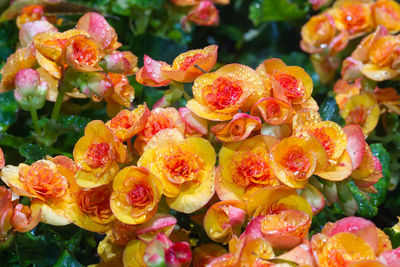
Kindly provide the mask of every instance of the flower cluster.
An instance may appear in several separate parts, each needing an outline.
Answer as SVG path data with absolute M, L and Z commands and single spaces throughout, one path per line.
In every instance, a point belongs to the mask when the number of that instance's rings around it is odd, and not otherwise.
M 44 17 L 37 15 L 22 13 L 17 20 L 20 26 L 19 39 L 21 47 L 12 55 L 8 59 L 1 72 L 2 76 L 0 87 L 0 91 L 14 90 L 16 99 L 22 108 L 26 110 L 36 110 L 42 108 L 46 100 L 56 102 L 57 98 L 61 101 L 66 101 L 69 97 L 80 98 L 90 97 L 94 100 L 98 101 L 104 98 L 108 104 L 107 111 L 111 114 L 115 114 L 120 111 L 122 107 L 129 108 L 134 96 L 134 89 L 129 83 L 126 76 L 134 74 L 136 70 L 137 59 L 135 55 L 127 51 L 122 52 L 115 50 L 122 45 L 117 41 L 117 36 L 114 29 L 110 26 L 103 16 L 96 13 L 88 13 L 80 18 L 75 28 L 61 33 Z M 58 115 L 59 109 L 54 115 Z
M 397 33 L 400 29 L 400 6 L 396 1 L 390 0 L 379 0 L 375 1 L 371 0 L 339 0 L 334 3 L 332 7 L 319 14 L 312 17 L 302 28 L 301 34 L 302 38 L 300 45 L 303 51 L 312 54 L 312 62 L 322 81 L 327 82 L 331 80 L 339 64 L 337 54 L 348 46 L 349 41 L 366 34 L 382 26 L 386 28 L 389 33 Z M 375 51 L 383 51 L 379 49 Z
M 278 259 L 311 265 L 315 262 L 323 266 L 377 259 L 385 263 L 395 253 L 385 235 L 368 221 L 360 223 L 358 229 L 352 225 L 362 219 L 352 218 L 327 225 L 322 234 L 307 240 L 312 218 L 327 205 L 337 202 L 346 215 L 353 215 L 358 208 L 347 184 L 351 179 L 361 191 L 375 193 L 374 185 L 382 176 L 382 167 L 365 140 L 363 130 L 372 123 L 369 118 L 363 128 L 354 123 L 343 127 L 331 121 L 323 121 L 318 111 L 318 104 L 311 96 L 313 89 L 312 78 L 299 66 L 288 66 L 278 58 L 267 59 L 255 69 L 236 63 L 223 66 L 215 70 L 218 47 L 213 45 L 183 53 L 177 56 L 171 65 L 144 55 L 143 66 L 135 74 L 136 58 L 132 53 L 115 51 L 119 46 L 115 32 L 101 15 L 89 12 L 78 21 L 76 28 L 62 33 L 48 30 L 36 34 L 8 60 L 2 71 L 2 90 L 12 89 L 21 107 L 28 110 L 40 108 L 49 92 L 55 92 L 57 99 L 82 95 L 105 99 L 109 104 L 110 121 L 94 120 L 88 123 L 82 136 L 75 144 L 71 159 L 65 156 L 47 157 L 32 164 L 7 165 L 1 169 L 1 179 L 14 193 L 31 199 L 31 208 L 10 204 L 5 217 L 14 212 L 25 221 L 7 220 L 3 230 L 5 237 L 12 227 L 17 231 L 24 231 L 33 227 L 38 221 L 54 225 L 74 224 L 86 230 L 107 234 L 99 244 L 98 252 L 103 263 L 118 266 L 189 266 L 192 259 L 194 266 L 255 266 L 272 264 L 279 251 L 286 251 Z M 169 86 L 164 95 L 150 110 L 146 103 L 133 107 L 133 91 L 125 75 L 136 75 L 136 81 L 146 86 L 157 87 Z M 191 247 L 197 245 L 188 231 L 178 226 L 178 220 L 169 212 L 190 214 L 191 223 L 203 227 L 206 235 L 215 242 L 229 245 L 229 254 L 222 246 L 211 244 L 197 247 L 192 254 Z M 11 190 L 4 188 L 4 195 L 10 200 Z M 185 96 L 185 104 L 178 107 L 177 101 Z M 332 186 L 336 187 L 324 198 L 321 192 L 330 190 Z M 362 244 L 358 252 L 353 244 Z

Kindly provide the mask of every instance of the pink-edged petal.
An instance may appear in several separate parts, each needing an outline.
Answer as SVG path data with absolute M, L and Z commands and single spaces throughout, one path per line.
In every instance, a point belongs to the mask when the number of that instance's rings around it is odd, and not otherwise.
M 357 124 L 352 124 L 350 125 L 346 125 L 343 129 L 347 137 L 347 145 L 346 149 L 350 155 L 352 162 L 352 168 L 353 170 L 359 167 L 362 161 L 363 157 L 365 153 L 365 141 L 363 132 L 361 127 Z
M 206 135 L 208 131 L 208 121 L 196 115 L 186 107 L 180 107 L 179 110 L 180 115 L 185 123 L 186 127 L 186 132 L 190 134 L 197 132 L 203 135 Z
M 300 195 L 305 198 L 312 208 L 313 214 L 315 215 L 319 213 L 325 206 L 325 198 L 321 192 L 311 184 L 309 184 L 304 188 L 302 189 Z

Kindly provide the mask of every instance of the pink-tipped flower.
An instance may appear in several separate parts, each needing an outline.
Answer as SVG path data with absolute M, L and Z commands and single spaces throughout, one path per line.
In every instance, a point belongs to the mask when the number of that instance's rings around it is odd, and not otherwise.
M 86 32 L 90 34 L 91 38 L 97 43 L 98 43 L 101 49 L 107 51 L 111 51 L 117 49 L 121 44 L 117 42 L 117 35 L 114 29 L 109 24 L 103 16 L 97 13 L 89 12 L 80 18 L 76 26 L 77 30 L 81 30 Z
M 123 51 L 125 52 L 116 52 L 106 55 L 103 60 L 100 64 L 103 68 L 105 71 L 115 73 L 121 73 L 127 75 L 133 75 L 137 68 L 137 57 L 132 53 L 128 51 Z
M 353 170 L 359 167 L 363 159 L 366 150 L 365 145 L 365 141 L 363 132 L 361 127 L 357 124 L 351 124 L 344 127 L 343 126 L 343 131 L 344 131 L 347 137 L 347 146 L 346 148 L 352 160 L 352 166 Z
M 158 213 L 154 215 L 154 216 L 151 220 L 139 226 L 138 227 L 136 231 L 138 238 L 144 242 L 149 242 L 156 236 L 161 233 L 162 233 L 168 236 L 170 235 L 173 229 L 177 222 L 176 218 L 170 215 Z
M 214 25 L 215 26 L 219 24 L 219 13 L 213 2 L 208 0 L 204 0 L 190 10 L 186 18 L 185 17 L 183 23 L 184 25 L 186 20 L 191 21 L 197 24 L 197 25 L 206 26 L 210 26 Z
M 84 35 L 75 35 L 68 40 L 64 47 L 65 51 L 65 63 L 80 72 L 90 72 L 103 70 L 99 65 L 101 56 L 101 52 L 96 42 Z
M 52 31 L 57 32 L 57 28 L 52 25 L 52 24 L 45 20 L 38 20 L 36 21 L 28 22 L 22 25 L 22 26 L 19 32 L 19 40 L 22 47 L 26 47 L 27 46 L 33 41 L 33 37 L 37 34 L 44 32 L 48 32 Z
M 28 96 L 34 93 L 38 86 L 40 81 L 40 76 L 39 74 L 36 70 L 28 68 L 27 69 L 23 69 L 18 72 L 15 77 L 15 83 L 16 91 L 17 89 L 20 93 L 20 94 L 24 96 Z
M 93 72 L 88 74 L 87 86 L 83 91 L 83 93 L 89 96 L 93 94 L 94 95 L 98 97 L 104 97 L 108 95 L 112 92 L 113 84 L 109 78 L 108 77 L 108 76 L 103 73 L 101 73 Z
M 234 115 L 232 121 L 225 123 L 220 123 L 216 125 L 212 128 L 212 132 L 215 134 L 217 139 L 223 142 L 234 142 L 242 140 L 250 136 L 253 131 L 261 130 L 262 126 L 261 120 L 257 117 L 251 116 L 245 113 L 239 113 Z
M 144 65 L 136 74 L 136 78 L 137 82 L 143 85 L 153 87 L 157 87 L 164 86 L 168 85 L 171 81 L 169 78 L 162 73 L 161 68 L 163 66 L 168 66 L 167 62 L 153 60 L 152 58 L 146 55 L 144 57 Z
M 208 122 L 207 120 L 196 115 L 187 108 L 185 107 L 181 107 L 183 108 L 179 108 L 179 112 L 182 118 L 182 119 L 185 123 L 185 133 L 188 134 L 193 134 L 198 133 L 202 135 L 206 135 L 208 131 Z

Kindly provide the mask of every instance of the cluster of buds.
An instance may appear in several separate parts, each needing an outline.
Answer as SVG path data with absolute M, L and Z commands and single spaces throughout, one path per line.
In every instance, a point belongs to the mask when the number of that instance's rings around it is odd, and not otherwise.
M 231 0 L 171 0 L 171 2 L 178 6 L 186 6 L 191 7 L 186 16 L 182 20 L 182 24 L 183 28 L 187 28 L 187 21 L 192 22 L 198 25 L 205 26 L 215 26 L 219 24 L 219 12 L 215 5 L 215 4 L 224 5 L 229 4 Z
M 311 59 L 316 70 L 323 82 L 328 82 L 332 79 L 339 64 L 338 53 L 347 47 L 349 41 L 369 33 L 380 26 L 385 27 L 389 33 L 397 33 L 400 29 L 400 6 L 396 1 L 390 0 L 379 0 L 375 1 L 371 0 L 366 1 L 362 0 L 340 0 L 335 2 L 333 6 L 322 13 L 314 16 L 302 27 L 301 35 L 302 39 L 300 44 L 303 51 L 312 54 Z
M 21 48 L 9 57 L 1 72 L 2 76 L 0 90 L 4 91 L 16 89 L 15 96 L 23 108 L 27 105 L 27 97 L 40 104 L 35 104 L 36 109 L 41 108 L 46 100 L 55 102 L 59 93 L 63 96 L 66 92 L 68 97 L 92 97 L 93 100 L 98 101 L 104 98 L 108 104 L 108 110 L 110 114 L 115 114 L 123 108 L 130 108 L 134 95 L 134 89 L 128 82 L 126 76 L 134 74 L 136 70 L 137 58 L 130 52 L 122 52 L 115 50 L 122 45 L 117 40 L 116 32 L 108 23 L 103 16 L 96 13 L 88 13 L 80 18 L 75 28 L 61 33 L 45 19 L 35 20 L 24 23 L 21 27 L 19 35 Z

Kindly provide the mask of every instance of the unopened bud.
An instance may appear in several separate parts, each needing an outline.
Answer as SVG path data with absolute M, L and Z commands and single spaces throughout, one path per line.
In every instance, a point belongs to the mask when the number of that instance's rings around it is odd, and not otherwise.
M 38 86 L 39 85 L 40 77 L 39 73 L 35 70 L 28 68 L 27 69 L 23 69 L 18 72 L 15 77 L 15 84 L 16 88 L 22 96 L 28 96 L 34 93 Z
M 117 73 L 121 73 L 127 75 L 131 75 L 136 71 L 137 67 L 137 57 L 133 54 L 130 52 L 127 51 L 123 52 L 117 52 L 110 54 L 106 55 L 100 64 L 103 69 L 108 72 Z

